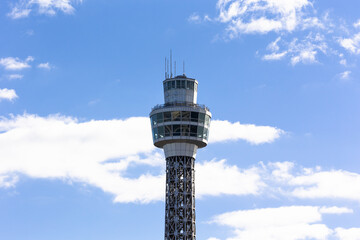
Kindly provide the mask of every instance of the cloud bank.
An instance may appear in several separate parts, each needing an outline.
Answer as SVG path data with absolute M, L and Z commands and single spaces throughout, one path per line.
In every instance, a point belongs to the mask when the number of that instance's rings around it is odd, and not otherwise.
M 135 117 L 122 120 L 117 119 L 109 120 L 93 120 L 85 122 L 80 122 L 75 118 L 58 115 L 43 117 L 25 114 L 8 118 L 0 118 L 0 176 L 2 176 L 2 186 L 12 186 L 16 183 L 11 176 L 25 175 L 32 178 L 59 179 L 85 183 L 99 188 L 114 195 L 117 202 L 136 202 L 145 203 L 163 199 L 163 188 L 165 181 L 163 155 L 153 147 L 149 119 L 145 117 Z M 223 194 L 234 195 L 257 194 L 261 188 L 262 183 L 256 169 L 241 170 L 235 166 L 227 165 L 225 160 L 197 163 L 197 196 L 211 195 L 215 196 Z M 212 134 L 215 142 L 240 139 L 256 144 L 270 142 L 279 137 L 279 129 L 221 121 L 215 121 Z M 145 165 L 150 168 L 157 167 L 159 175 L 143 173 L 136 178 L 127 178 L 129 166 Z M 216 173 L 222 180 L 211 188 L 207 185 L 209 173 Z M 217 136 L 223 126 L 223 122 L 227 128 L 224 132 L 229 134 Z M 229 188 L 222 188 L 226 184 Z
M 318 240 L 329 239 L 329 237 L 336 237 L 341 240 L 350 239 L 359 239 L 360 236 L 359 231 L 360 228 L 346 229 L 339 228 L 333 229 L 322 223 L 322 218 L 324 214 L 345 214 L 352 213 L 352 209 L 333 207 L 303 206 L 286 206 L 275 208 L 265 208 L 249 210 L 244 210 L 229 212 L 215 216 L 211 222 L 220 225 L 227 226 L 233 229 L 233 237 L 226 240 L 256 240 L 260 239 L 275 240 L 315 239 Z M 342 209 L 342 211 L 333 211 L 333 209 Z

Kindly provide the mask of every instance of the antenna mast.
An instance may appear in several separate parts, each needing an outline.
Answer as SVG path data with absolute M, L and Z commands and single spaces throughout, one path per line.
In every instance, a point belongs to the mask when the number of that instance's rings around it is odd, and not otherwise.
M 167 79 L 167 66 L 166 68 L 167 62 L 166 64 L 167 60 L 165 56 L 165 66 L 164 64 L 165 70 L 165 79 Z
M 172 72 L 172 51 L 170 48 L 170 78 L 172 78 L 173 77 Z
M 185 77 L 185 61 L 183 61 L 183 74 Z

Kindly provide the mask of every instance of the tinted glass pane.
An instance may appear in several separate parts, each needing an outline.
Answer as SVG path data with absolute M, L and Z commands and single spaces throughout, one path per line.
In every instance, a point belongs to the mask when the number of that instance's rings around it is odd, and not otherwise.
M 187 89 L 193 90 L 194 88 L 194 82 L 191 81 L 187 81 Z
M 185 87 L 185 80 L 181 80 L 180 83 L 180 88 L 184 89 Z
M 210 118 L 207 114 L 205 117 L 205 126 L 209 127 L 210 125 Z
M 197 122 L 202 123 L 204 123 L 205 119 L 205 114 L 203 113 L 199 113 L 199 121 Z
M 173 136 L 180 136 L 180 132 L 181 128 L 180 130 L 180 125 L 173 125 Z
M 151 117 L 151 122 L 152 126 L 156 125 L 157 123 L 157 118 L 156 114 Z
M 167 90 L 167 83 L 165 83 L 167 82 L 163 83 L 164 90 Z
M 198 114 L 200 113 L 196 112 L 191 112 L 191 121 L 194 122 L 198 122 Z
M 181 135 L 184 136 L 189 136 L 190 132 L 190 126 L 188 125 L 181 125 Z
M 165 128 L 165 137 L 171 136 L 172 130 L 172 125 L 166 125 Z
M 196 137 L 197 135 L 197 126 L 191 125 L 190 126 L 190 136 Z
M 204 128 L 204 136 L 203 136 L 207 141 L 208 137 L 208 129 L 206 128 Z
M 164 114 L 164 122 L 168 122 L 171 121 L 171 112 L 166 112 L 162 113 Z
M 180 116 L 180 112 L 178 111 L 173 111 L 175 112 L 171 112 L 172 117 L 172 121 L 180 121 L 181 120 Z
M 181 112 L 182 116 L 182 121 L 190 121 L 190 112 Z
M 153 128 L 153 138 L 155 141 L 158 137 L 158 133 L 157 128 Z
M 175 89 L 175 81 L 171 81 L 171 88 L 174 89 Z
M 176 88 L 180 88 L 180 80 L 176 80 Z
M 198 126 L 197 133 L 197 137 L 199 138 L 203 138 L 203 132 L 204 128 L 200 126 Z
M 162 123 L 163 121 L 163 113 L 159 113 L 156 115 L 157 121 L 157 123 Z
M 164 130 L 164 126 L 160 126 L 159 128 L 158 126 L 158 138 L 163 138 L 165 134 Z

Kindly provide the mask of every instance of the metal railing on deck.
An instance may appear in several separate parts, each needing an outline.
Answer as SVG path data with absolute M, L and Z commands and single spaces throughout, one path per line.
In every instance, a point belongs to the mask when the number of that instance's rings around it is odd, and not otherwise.
M 178 106 L 183 106 L 187 107 L 200 108 L 204 109 L 208 111 L 210 111 L 210 109 L 204 105 L 202 104 L 197 104 L 186 102 L 170 102 L 172 103 L 159 104 L 153 107 L 152 110 L 153 111 L 162 108 Z

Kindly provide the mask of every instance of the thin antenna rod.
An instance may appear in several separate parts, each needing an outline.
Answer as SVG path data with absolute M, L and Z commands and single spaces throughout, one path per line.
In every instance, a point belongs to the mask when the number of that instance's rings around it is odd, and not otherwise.
M 176 78 L 176 61 L 173 63 L 175 64 L 174 69 L 174 75 Z
M 170 48 L 170 78 L 172 78 L 173 77 L 172 72 L 172 51 Z
M 169 60 L 167 60 L 167 78 L 169 78 Z
M 183 61 L 183 75 L 185 75 L 185 61 Z
M 167 69 L 166 64 L 167 60 L 165 56 L 165 65 L 164 63 L 165 71 L 165 79 L 167 79 Z

